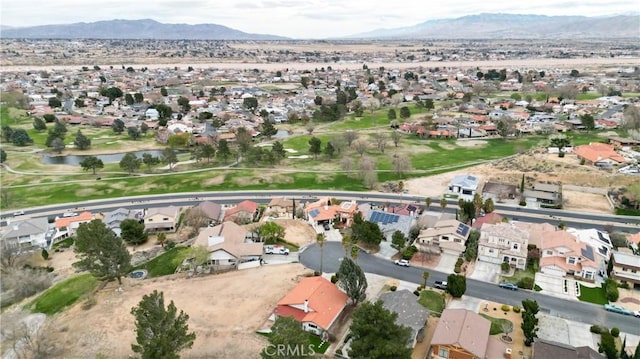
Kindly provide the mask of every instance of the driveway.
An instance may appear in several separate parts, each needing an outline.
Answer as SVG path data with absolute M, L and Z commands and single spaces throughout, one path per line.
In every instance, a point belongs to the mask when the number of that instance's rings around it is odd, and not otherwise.
M 473 273 L 468 277 L 470 278 L 486 282 L 494 283 L 498 283 L 499 281 L 501 270 L 500 265 L 483 261 L 476 261 L 474 267 Z
M 565 279 L 560 277 L 559 277 L 539 272 L 535 274 L 535 284 L 542 288 L 541 293 L 552 296 L 565 299 L 577 300 L 576 285 L 576 281 L 572 279 L 566 279 L 567 285 L 568 293 L 564 293 L 564 283 Z
M 441 257 L 437 266 L 436 266 L 435 270 L 446 273 L 454 273 L 454 271 L 455 265 L 459 257 L 456 255 L 446 253 L 442 253 L 440 257 Z
M 339 230 L 337 229 L 332 229 L 328 231 L 324 231 L 326 241 L 342 242 L 342 236 Z

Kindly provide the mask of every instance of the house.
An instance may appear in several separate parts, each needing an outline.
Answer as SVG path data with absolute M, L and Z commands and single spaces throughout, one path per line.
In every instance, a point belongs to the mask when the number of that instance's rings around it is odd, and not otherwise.
M 532 359 L 546 359 L 550 358 L 575 359 L 604 359 L 605 357 L 600 354 L 595 350 L 587 346 L 576 347 L 563 343 L 545 340 L 538 338 L 536 338 L 532 346 Z
M 395 232 L 399 231 L 407 238 L 409 237 L 409 233 L 414 220 L 412 216 L 407 215 L 395 214 L 377 210 L 369 210 L 366 215 L 366 220 L 377 224 L 388 242 L 392 242 L 392 237 Z
M 499 214 L 495 212 L 491 212 L 486 214 L 485 215 L 478 218 L 477 218 L 473 221 L 472 228 L 479 229 L 481 228 L 484 223 L 496 224 L 504 221 L 504 217 Z
M 121 236 L 121 232 L 120 225 L 125 219 L 131 219 L 142 220 L 142 211 L 135 211 L 123 208 L 119 208 L 106 214 L 102 220 L 109 229 L 110 229 L 119 237 Z
M 242 263 L 249 262 L 259 262 L 263 254 L 263 243 L 259 243 L 253 242 L 248 234 L 247 230 L 234 222 L 226 221 L 219 225 L 202 229 L 193 244 L 195 246 L 206 246 L 209 252 L 209 261 L 210 269 L 215 272 L 227 269 L 239 268 Z
M 415 242 L 416 246 L 420 251 L 431 252 L 435 249 L 439 252 L 452 254 L 458 256 L 466 249 L 465 245 L 470 233 L 470 227 L 467 225 L 454 219 L 445 219 L 437 221 L 433 227 L 421 230 Z
M 455 195 L 459 198 L 469 201 L 473 200 L 474 195 L 478 191 L 478 187 L 480 182 L 479 178 L 471 175 L 458 175 L 453 178 L 449 184 L 447 193 L 450 194 Z
M 223 218 L 223 212 L 222 207 L 220 204 L 210 201 L 203 201 L 193 208 L 199 210 L 209 219 L 209 225 L 216 225 L 221 223 Z
M 618 154 L 615 150 L 614 145 L 601 143 L 589 143 L 591 144 L 576 147 L 573 152 L 581 159 L 585 161 L 585 163 L 593 165 L 597 167 L 609 167 L 626 162 L 626 159 Z
M 611 260 L 613 265 L 613 269 L 611 273 L 612 278 L 623 283 L 627 283 L 633 287 L 640 287 L 640 256 L 622 252 L 614 251 L 612 254 Z
M 49 230 L 49 225 L 46 217 L 42 217 L 40 218 L 35 218 L 12 221 L 8 222 L 0 235 L 0 238 L 3 246 L 27 248 L 34 247 L 46 247 L 51 243 L 47 243 L 46 235 Z
M 340 316 L 348 301 L 348 296 L 337 287 L 337 286 L 321 276 L 316 276 L 312 277 L 306 277 L 283 298 L 279 301 L 273 313 L 277 317 L 292 317 L 297 321 L 301 323 L 303 330 L 320 335 L 326 332 L 330 332 L 332 326 Z
M 172 232 L 177 231 L 177 225 L 181 208 L 173 206 L 166 207 L 149 208 L 144 218 L 145 229 L 151 232 L 167 231 Z
M 414 347 L 416 343 L 422 340 L 429 316 L 429 312 L 425 307 L 418 303 L 415 295 L 410 290 L 406 290 L 393 291 L 382 293 L 379 298 L 383 301 L 384 308 L 398 315 L 396 322 L 401 325 L 411 328 L 412 332 L 411 338 L 408 347 Z
M 562 191 L 561 184 L 535 182 L 531 189 L 525 189 L 523 193 L 524 198 L 528 202 L 536 203 L 540 203 L 544 207 L 562 207 Z
M 248 200 L 244 200 L 236 205 L 236 206 L 226 210 L 224 216 L 224 221 L 233 221 L 237 223 L 244 224 L 253 222 L 253 221 L 258 213 L 258 203 Z
M 626 150 L 632 149 L 634 147 L 640 146 L 640 141 L 628 138 L 624 138 L 615 136 L 614 137 L 610 137 L 608 138 L 609 142 L 615 149 Z
M 640 247 L 640 232 L 637 233 L 633 235 L 627 235 L 627 241 L 631 247 L 636 253 L 639 251 Z
M 604 262 L 609 260 L 613 246 L 609 234 L 605 232 L 593 228 L 587 229 L 568 228 L 567 231 L 576 237 L 579 241 L 587 244 L 593 247 L 596 251 L 596 255 L 599 256 L 600 260 Z
M 309 222 L 316 228 L 320 225 L 327 223 L 328 224 L 335 222 L 341 223 L 347 226 L 350 226 L 354 216 L 358 211 L 358 204 L 354 201 L 347 201 L 336 204 L 331 204 L 331 200 L 328 198 L 323 198 L 318 201 L 306 204 L 304 210 Z
M 500 203 L 507 199 L 515 199 L 518 195 L 518 191 L 515 185 L 493 182 L 487 181 L 482 190 L 482 195 L 484 200 L 491 198 L 495 203 Z
M 495 338 L 490 336 L 490 330 L 491 324 L 489 320 L 484 318 L 478 314 L 466 309 L 445 309 L 441 316 L 432 338 L 430 352 L 432 359 L 446 359 L 450 358 L 463 359 L 488 359 L 511 358 L 511 350 L 506 344 Z
M 543 273 L 560 277 L 571 275 L 579 279 L 590 281 L 594 281 L 599 270 L 603 269 L 597 261 L 594 248 L 588 244 L 578 241 L 576 237 L 564 230 L 556 230 L 552 232 L 546 232 L 544 236 L 540 248 L 540 271 Z
M 61 238 L 65 238 L 70 236 L 74 236 L 80 224 L 90 222 L 94 217 L 91 212 L 83 212 L 78 215 L 67 217 L 60 217 L 56 218 L 54 225 L 55 229 L 56 229 L 55 240 Z
M 294 210 L 294 199 L 287 199 L 283 197 L 276 197 L 271 200 L 268 205 L 264 214 L 273 217 L 282 217 L 291 216 Z
M 521 229 L 517 228 L 514 224 L 501 222 L 496 224 L 485 223 L 481 228 L 481 233 L 478 245 L 478 260 L 484 261 L 496 264 L 507 263 L 516 268 L 523 270 L 526 268 L 527 252 L 529 233 Z

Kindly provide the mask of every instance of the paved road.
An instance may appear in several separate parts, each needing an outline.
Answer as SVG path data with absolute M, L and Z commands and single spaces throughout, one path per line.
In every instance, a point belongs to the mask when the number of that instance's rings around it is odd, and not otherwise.
M 24 209 L 25 215 L 32 216 L 48 215 L 53 216 L 69 211 L 88 210 L 107 212 L 120 207 L 131 208 L 147 208 L 165 206 L 170 204 L 183 206 L 195 204 L 203 200 L 210 200 L 225 203 L 236 203 L 246 199 L 251 199 L 260 203 L 266 203 L 273 197 L 280 197 L 284 196 L 296 198 L 297 203 L 310 201 L 322 196 L 333 197 L 348 200 L 352 199 L 361 202 L 370 202 L 375 204 L 409 202 L 415 202 L 420 205 L 424 205 L 424 197 L 388 193 L 372 192 L 322 191 L 288 190 L 281 190 L 265 191 L 258 191 L 177 193 L 171 194 L 128 197 L 86 201 Z M 561 218 L 569 227 L 582 228 L 602 227 L 606 224 L 613 225 L 616 230 L 634 233 L 640 229 L 640 221 L 638 217 L 572 212 L 549 209 L 533 209 L 524 207 L 514 207 L 496 204 L 496 212 L 501 213 L 512 219 L 535 223 L 551 222 L 556 223 Z M 455 213 L 457 206 L 457 202 L 451 200 L 444 212 Z M 433 204 L 432 210 L 441 210 L 436 208 Z M 8 215 L 12 213 L 3 213 L 3 217 Z M 434 198 L 433 203 L 440 201 Z
M 541 294 L 536 292 L 523 290 L 515 291 L 501 289 L 497 285 L 475 280 L 468 278 L 466 295 L 510 305 L 521 305 L 522 299 L 535 299 L 541 307 L 541 311 L 560 318 L 591 324 L 605 325 L 610 328 L 617 327 L 622 331 L 631 334 L 640 335 L 640 318 L 626 316 L 605 311 L 602 306 L 582 302 L 570 301 Z M 365 272 L 384 276 L 415 283 L 422 283 L 422 274 L 425 268 L 411 267 L 401 267 L 388 260 L 360 251 L 357 261 Z M 324 247 L 323 272 L 336 272 L 345 253 L 341 243 L 327 242 Z M 307 267 L 319 271 L 320 248 L 316 245 L 310 245 L 299 256 L 300 262 Z M 435 280 L 445 280 L 448 274 L 429 269 L 430 275 L 427 285 L 432 286 Z

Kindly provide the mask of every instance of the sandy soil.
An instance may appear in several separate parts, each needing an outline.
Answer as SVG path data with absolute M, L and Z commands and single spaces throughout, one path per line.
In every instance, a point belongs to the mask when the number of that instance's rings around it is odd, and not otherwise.
M 309 223 L 303 220 L 283 219 L 278 219 L 276 222 L 285 228 L 285 241 L 296 244 L 299 246 L 303 246 L 315 242 L 316 237 L 316 233 Z
M 611 213 L 612 210 L 607 199 L 604 195 L 574 191 L 563 189 L 563 195 L 564 209 L 600 213 Z
M 127 278 L 122 294 L 115 291 L 117 285 L 111 284 L 96 294 L 97 305 L 86 311 L 77 305 L 53 319 L 53 324 L 56 329 L 53 334 L 66 350 L 61 357 L 70 358 L 91 358 L 100 353 L 110 358 L 127 358 L 131 353 L 130 344 L 135 341 L 134 321 L 130 311 L 144 296 L 154 290 L 162 291 L 166 301 L 173 300 L 178 308 L 190 315 L 189 328 L 196 332 L 197 337 L 192 349 L 184 351 L 184 358 L 256 358 L 266 343 L 265 339 L 255 333 L 265 322 L 279 299 L 296 284 L 303 274 L 310 273 L 299 264 L 262 266 L 258 268 L 190 279 L 175 276 L 152 280 L 135 281 Z

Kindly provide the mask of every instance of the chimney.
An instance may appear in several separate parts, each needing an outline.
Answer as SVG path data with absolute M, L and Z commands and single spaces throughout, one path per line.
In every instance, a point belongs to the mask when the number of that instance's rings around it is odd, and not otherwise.
M 308 304 L 308 300 L 306 299 L 305 298 L 304 305 L 303 309 L 305 313 L 308 313 L 309 311 Z
M 511 359 L 512 357 L 512 349 L 510 348 L 506 348 L 504 356 L 505 359 Z

